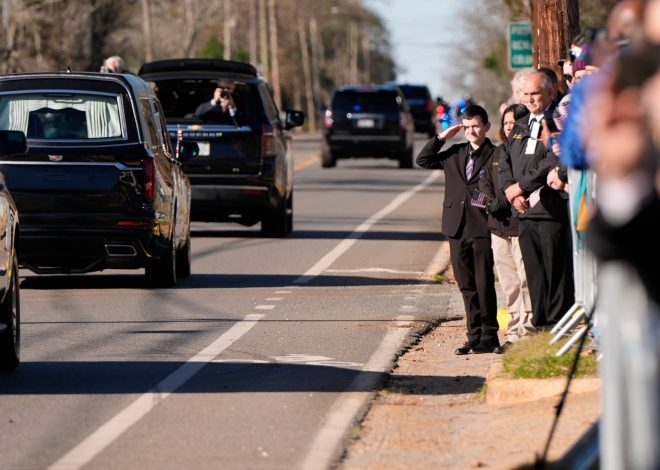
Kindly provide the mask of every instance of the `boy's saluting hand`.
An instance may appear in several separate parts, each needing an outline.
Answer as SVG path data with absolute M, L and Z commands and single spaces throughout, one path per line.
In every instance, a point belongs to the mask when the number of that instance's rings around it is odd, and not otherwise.
M 442 133 L 438 134 L 438 138 L 442 140 L 446 140 L 453 137 L 458 134 L 459 131 L 463 129 L 463 124 L 457 124 L 455 125 L 450 127 L 443 131 Z

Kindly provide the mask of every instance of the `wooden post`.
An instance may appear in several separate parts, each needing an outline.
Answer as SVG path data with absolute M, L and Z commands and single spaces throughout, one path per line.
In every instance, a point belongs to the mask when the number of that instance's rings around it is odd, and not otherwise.
M 536 68 L 543 67 L 552 68 L 561 78 L 562 72 L 557 65 L 557 61 L 566 57 L 568 48 L 572 40 L 579 32 L 579 0 L 538 0 L 533 3 L 533 21 L 532 28 L 534 45 L 533 46 L 534 63 Z

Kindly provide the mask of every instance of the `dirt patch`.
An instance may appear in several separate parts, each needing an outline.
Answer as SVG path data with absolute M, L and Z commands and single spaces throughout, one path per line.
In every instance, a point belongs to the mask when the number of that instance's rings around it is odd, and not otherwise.
M 443 323 L 424 337 L 418 344 L 400 358 L 386 389 L 377 396 L 361 426 L 355 429 L 340 469 L 402 469 L 475 468 L 510 469 L 520 465 L 533 463 L 537 453 L 542 453 L 555 412 L 556 398 L 547 398 L 502 406 L 486 404 L 484 387 L 490 365 L 501 360 L 501 356 L 492 354 L 455 356 L 452 351 L 464 342 L 465 320 Z M 550 459 L 558 459 L 589 429 L 599 416 L 599 391 L 591 391 L 569 395 L 550 450 Z

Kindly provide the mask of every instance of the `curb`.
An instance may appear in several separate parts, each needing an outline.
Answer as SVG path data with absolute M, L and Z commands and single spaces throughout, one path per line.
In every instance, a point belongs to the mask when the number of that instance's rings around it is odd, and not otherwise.
M 487 386 L 486 399 L 487 404 L 497 406 L 508 405 L 541 399 L 561 396 L 566 386 L 566 377 L 536 379 L 512 378 L 505 376 L 502 363 L 493 363 L 489 368 L 486 379 Z M 572 378 L 570 393 L 582 393 L 599 392 L 601 385 L 601 381 L 599 377 L 589 378 Z

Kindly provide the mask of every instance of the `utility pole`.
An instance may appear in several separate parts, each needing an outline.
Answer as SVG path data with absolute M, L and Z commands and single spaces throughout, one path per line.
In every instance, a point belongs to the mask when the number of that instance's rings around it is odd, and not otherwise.
M 319 120 L 319 108 L 323 102 L 323 98 L 321 94 L 320 77 L 320 73 L 321 67 L 320 62 L 321 46 L 316 19 L 312 17 L 309 21 L 310 36 L 311 42 L 312 68 L 313 93 L 315 105 L 315 112 L 313 116 L 309 116 L 308 118 L 310 122 L 314 119 L 315 125 Z
M 279 50 L 278 43 L 277 14 L 275 0 L 269 0 L 268 8 L 268 12 L 270 40 L 271 64 L 271 84 L 273 88 L 275 101 L 278 107 L 282 106 L 281 97 L 281 90 L 279 76 L 279 63 L 278 54 Z
M 532 26 L 533 40 L 533 54 L 535 67 L 549 67 L 555 70 L 560 77 L 562 73 L 557 66 L 557 61 L 566 57 L 568 48 L 572 40 L 579 32 L 579 0 L 537 0 L 532 3 L 532 9 L 533 22 Z
M 305 94 L 308 119 L 311 131 L 316 131 L 315 103 L 312 84 L 311 71 L 305 22 L 303 18 L 298 18 L 298 32 L 303 70 Z
M 259 13 L 259 46 L 260 68 L 261 74 L 269 80 L 268 41 L 267 34 L 266 1 L 268 0 L 258 0 Z
M 249 44 L 249 59 L 251 64 L 256 64 L 258 60 L 257 57 L 257 0 L 249 0 L 249 36 L 248 40 Z
M 232 4 L 231 0 L 224 0 L 224 17 L 223 40 L 224 44 L 223 57 L 224 60 L 230 60 L 232 51 L 232 30 L 234 25 L 234 21 L 232 9 Z
M 153 48 L 151 28 L 150 0 L 141 0 L 142 7 L 143 21 L 143 28 L 145 55 L 145 61 L 148 62 L 153 61 Z

